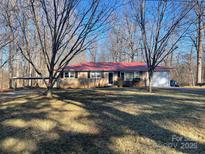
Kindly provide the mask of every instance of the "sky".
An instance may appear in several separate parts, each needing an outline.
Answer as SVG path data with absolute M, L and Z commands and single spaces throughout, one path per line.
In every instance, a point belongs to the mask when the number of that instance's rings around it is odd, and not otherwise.
M 102 5 L 106 5 L 108 2 L 112 5 L 114 5 L 116 1 L 117 2 L 118 2 L 117 6 L 115 10 L 115 14 L 118 15 L 119 19 L 120 19 L 123 13 L 123 11 L 130 11 L 128 10 L 130 9 L 125 9 L 126 6 L 127 8 L 128 0 L 117 0 L 104 0 L 101 2 L 106 3 Z M 99 47 L 98 49 L 98 53 L 104 53 L 104 55 L 107 55 L 109 53 L 109 49 L 107 48 L 108 42 L 109 44 L 108 40 L 109 30 L 104 33 L 99 34 L 99 39 L 98 43 Z M 180 53 L 181 54 L 189 52 L 191 48 L 191 44 L 190 39 L 186 38 L 184 38 L 183 41 L 179 42 L 178 47 L 179 47 L 176 51 L 176 53 Z M 147 14 L 148 18 L 150 15 L 150 17 L 152 16 L 151 12 L 154 4 L 155 6 L 157 2 L 157 0 L 147 0 L 146 2 L 148 9 L 149 7 Z M 88 1 L 83 1 L 81 10 L 83 10 L 83 7 L 85 8 L 88 7 Z M 175 2 L 180 2 L 180 3 L 184 1 L 184 2 L 188 2 L 185 0 L 175 0 Z M 86 54 L 88 58 L 89 56 L 89 51 L 86 51 Z M 171 14 L 173 12 L 170 12 L 170 16 Z M 131 12 L 127 12 L 129 13 Z M 177 6 L 176 7 L 177 9 Z M 111 22 L 110 23 L 111 25 Z
M 190 39 L 191 38 L 185 37 L 184 36 L 178 44 L 178 47 L 175 52 L 176 56 L 178 54 L 182 55 L 190 52 L 190 51 L 192 47 L 192 43 Z M 101 35 L 101 39 L 98 42 L 99 47 L 98 49 L 98 53 L 104 53 L 105 55 L 109 53 L 109 48 L 108 50 L 107 46 L 109 42 L 108 35 L 109 35 L 109 31 L 108 31 Z M 151 14 L 155 11 L 153 6 L 156 6 L 157 4 L 157 0 L 147 0 L 146 3 L 147 10 L 146 15 L 148 18 L 149 19 L 150 17 L 150 21 L 147 22 L 152 22 L 154 14 Z M 123 10 L 124 11 L 129 11 L 129 9 L 125 9 L 125 8 L 129 8 L 127 0 L 120 3 L 124 5 L 120 5 L 115 11 L 115 13 L 118 17 L 118 19 L 122 19 Z M 179 12 L 179 5 L 187 2 L 191 2 L 192 1 L 182 0 L 177 0 L 173 1 L 176 2 L 174 6 L 172 7 L 175 7 L 176 15 L 178 10 Z M 173 10 L 169 10 L 169 11 L 167 14 L 166 20 L 169 22 L 171 17 L 175 15 L 173 15 Z M 191 26 L 191 29 L 195 29 L 197 27 Z M 87 51 L 87 57 L 89 57 L 89 51 Z M 194 52 L 195 55 L 193 56 L 196 56 L 196 52 Z M 129 15 L 132 12 L 128 12 Z

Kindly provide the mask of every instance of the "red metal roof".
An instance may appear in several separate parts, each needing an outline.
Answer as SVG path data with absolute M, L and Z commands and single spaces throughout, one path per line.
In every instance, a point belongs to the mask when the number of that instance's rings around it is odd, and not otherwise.
M 87 63 L 83 63 L 74 65 L 67 66 L 65 69 L 65 71 L 126 71 L 130 72 L 135 71 L 147 71 L 147 65 L 145 63 L 139 62 L 95 62 L 97 63 L 91 62 L 85 62 Z M 158 66 L 155 70 L 155 71 L 160 72 L 168 71 L 171 69 L 166 67 L 160 66 Z

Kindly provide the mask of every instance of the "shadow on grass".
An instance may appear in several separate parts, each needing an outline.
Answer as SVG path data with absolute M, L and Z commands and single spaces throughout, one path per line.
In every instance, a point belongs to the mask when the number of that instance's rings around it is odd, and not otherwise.
M 124 89 L 119 90 L 111 89 L 105 89 L 103 93 L 98 89 L 96 90 L 78 90 L 56 91 L 56 97 L 63 102 L 62 107 L 55 107 L 51 105 L 52 101 L 46 98 L 37 96 L 33 97 L 25 97 L 22 103 L 11 105 L 6 104 L 6 109 L 4 103 L 0 104 L 0 131 L 1 133 L 0 138 L 1 146 L 0 153 L 6 153 L 13 148 L 16 151 L 10 151 L 20 153 L 24 152 L 37 153 L 68 153 L 72 152 L 77 153 L 110 153 L 121 152 L 111 147 L 112 143 L 112 139 L 129 135 L 137 136 L 150 139 L 157 143 L 159 146 L 168 145 L 175 150 L 179 152 L 190 153 L 201 153 L 205 151 L 205 144 L 191 140 L 187 136 L 183 136 L 161 126 L 153 122 L 158 120 L 162 121 L 171 120 L 175 121 L 186 120 L 190 121 L 192 123 L 200 123 L 202 119 L 198 119 L 192 114 L 204 114 L 205 111 L 204 100 L 198 100 L 192 97 L 186 98 L 177 98 L 166 96 L 150 96 L 142 94 L 139 95 L 135 94 L 110 93 L 110 91 L 127 91 Z M 75 129 L 67 131 L 64 129 L 64 123 L 57 119 L 50 117 L 48 113 L 64 115 L 61 113 L 67 113 L 66 116 L 72 113 L 72 109 L 64 108 L 68 103 L 81 108 L 90 114 L 76 116 L 74 120 L 83 125 L 87 121 L 93 121 L 98 131 L 92 130 L 89 132 L 75 132 Z M 114 106 L 125 106 L 129 104 L 142 107 L 143 111 L 136 115 L 120 110 Z M 39 126 L 37 131 L 31 122 L 36 119 L 39 120 L 46 121 L 50 127 L 46 126 L 46 130 Z M 198 148 L 183 147 L 182 142 L 178 142 L 172 138 L 173 136 L 182 137 L 183 141 L 187 140 L 186 143 L 195 143 Z M 203 105 L 199 105 L 185 102 L 192 102 L 194 101 L 198 101 Z M 12 119 L 19 119 L 14 126 Z M 138 151 L 122 151 L 125 152 L 135 153 Z M 133 91 L 137 89 L 129 89 Z M 152 112 L 144 112 L 147 110 Z M 63 119 L 67 117 L 59 117 Z M 125 131 L 125 128 L 130 131 Z M 10 120 L 11 124 L 7 121 Z M 5 149 L 6 147 L 10 149 Z

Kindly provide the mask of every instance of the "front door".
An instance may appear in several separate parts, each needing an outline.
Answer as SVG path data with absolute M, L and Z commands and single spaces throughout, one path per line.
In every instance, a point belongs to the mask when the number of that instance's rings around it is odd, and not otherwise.
M 111 72 L 110 71 L 108 76 L 109 80 L 109 84 L 113 84 L 113 73 Z
M 125 74 L 126 73 L 122 72 L 121 73 L 121 80 L 124 81 L 125 77 L 124 73 Z

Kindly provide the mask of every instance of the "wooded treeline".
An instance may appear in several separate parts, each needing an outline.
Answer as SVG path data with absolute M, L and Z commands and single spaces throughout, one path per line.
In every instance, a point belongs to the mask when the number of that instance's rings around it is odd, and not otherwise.
M 172 72 L 172 78 L 178 81 L 183 85 L 193 85 L 203 83 L 205 78 L 204 45 L 204 18 L 205 2 L 201 0 L 187 1 L 169 1 L 165 0 L 161 1 L 147 1 L 143 0 L 135 1 L 128 1 L 90 0 L 86 1 L 82 0 L 2 0 L 0 3 L 0 73 L 1 90 L 5 87 L 9 88 L 12 84 L 7 80 L 12 77 L 40 77 L 49 79 L 44 81 L 49 93 L 59 76 L 58 71 L 62 71 L 65 66 L 77 60 L 78 62 L 87 61 L 112 61 L 116 62 L 127 61 L 141 61 L 146 62 L 149 69 L 150 81 L 154 70 L 158 65 L 164 65 L 174 68 Z M 33 83 L 25 82 L 25 87 Z

